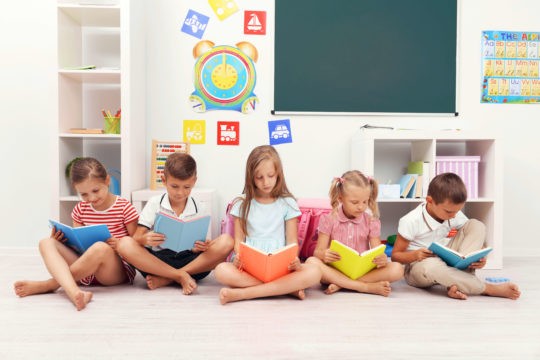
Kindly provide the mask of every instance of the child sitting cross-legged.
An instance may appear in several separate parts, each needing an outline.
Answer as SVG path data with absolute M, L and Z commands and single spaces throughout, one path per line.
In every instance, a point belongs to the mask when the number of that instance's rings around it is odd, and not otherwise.
M 234 259 L 234 263 L 226 262 L 220 264 L 216 267 L 215 274 L 217 280 L 226 286 L 219 291 L 220 302 L 224 304 L 235 301 L 288 294 L 301 299 L 305 298 L 305 289 L 319 282 L 321 274 L 317 267 L 307 264 L 300 264 L 298 257 L 289 264 L 290 273 L 269 282 L 264 283 L 247 272 L 242 270 L 242 255 L 239 251 L 240 243 L 245 242 L 254 247 L 267 253 L 271 253 L 287 245 L 297 243 L 297 223 L 300 212 L 296 202 L 286 185 L 281 161 L 277 152 L 272 146 L 264 145 L 254 148 L 248 158 L 246 167 L 244 191 L 244 196 L 239 198 L 231 209 L 231 213 L 235 218 L 234 234 L 236 255 Z
M 155 196 L 148 201 L 141 213 L 138 225 L 133 237 L 125 237 L 120 240 L 117 250 L 129 263 L 136 267 L 145 278 L 149 289 L 154 289 L 174 283 L 180 284 L 185 295 L 193 293 L 197 286 L 196 281 L 205 278 L 214 267 L 225 259 L 232 249 L 233 245 L 233 240 L 230 235 L 224 234 L 212 240 L 202 239 L 196 242 L 193 249 L 177 252 L 160 246 L 165 239 L 164 235 L 153 231 L 155 221 L 157 213 L 163 212 L 179 219 L 183 219 L 204 214 L 202 207 L 190 194 L 197 180 L 197 169 L 195 160 L 188 154 L 176 152 L 168 156 L 165 165 L 164 174 L 161 179 L 167 190 L 165 194 Z
M 318 265 L 322 272 L 321 282 L 328 285 L 325 291 L 326 294 L 332 294 L 343 288 L 360 292 L 388 296 L 391 291 L 390 283 L 403 278 L 403 265 L 389 261 L 384 253 L 376 257 L 373 261 L 376 265 L 374 269 L 356 279 L 352 279 L 338 270 L 330 266 L 330 263 L 340 260 L 340 255 L 329 248 L 331 240 L 337 240 L 360 253 L 381 244 L 380 235 L 381 226 L 377 203 L 378 185 L 375 179 L 366 176 L 359 171 L 352 170 L 333 180 L 329 192 L 331 205 L 333 209 L 331 213 L 322 215 L 319 223 L 317 244 L 313 257 L 308 258 L 306 262 Z
M 517 285 L 510 282 L 498 284 L 485 283 L 475 275 L 475 270 L 485 267 L 486 257 L 473 263 L 466 270 L 460 270 L 447 264 L 428 249 L 432 242 L 437 242 L 465 255 L 471 252 L 482 249 L 485 245 L 486 233 L 484 224 L 477 220 L 467 218 L 461 211 L 465 204 L 467 197 L 467 190 L 462 180 L 458 175 L 451 173 L 442 173 L 432 179 L 429 185 L 426 201 L 401 218 L 399 222 L 397 238 L 392 253 L 392 259 L 405 264 L 405 279 L 409 285 L 421 288 L 428 288 L 437 284 L 444 286 L 450 298 L 465 300 L 468 295 L 484 295 L 502 297 L 517 300 L 521 294 Z

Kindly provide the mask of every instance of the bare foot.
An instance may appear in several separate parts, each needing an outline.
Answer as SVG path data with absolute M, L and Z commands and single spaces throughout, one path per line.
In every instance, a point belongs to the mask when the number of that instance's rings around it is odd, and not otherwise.
M 245 299 L 242 296 L 242 290 L 244 289 L 223 288 L 221 288 L 219 293 L 220 304 L 224 305 L 227 303 L 241 300 Z
M 93 294 L 92 292 L 84 291 L 80 290 L 71 296 L 68 294 L 69 297 L 77 309 L 79 311 L 84 309 L 87 304 L 91 301 Z
M 188 295 L 192 294 L 195 289 L 197 288 L 197 284 L 196 282 L 186 271 L 180 270 L 180 273 L 177 280 L 176 281 L 182 286 L 183 292 L 184 295 Z
M 458 289 L 456 285 L 452 285 L 448 288 L 447 295 L 451 298 L 462 300 L 466 300 L 467 299 L 467 295 L 460 291 Z
M 289 295 L 290 295 L 297 298 L 301 300 L 304 300 L 306 296 L 305 293 L 304 289 L 300 289 L 300 290 L 289 293 Z
M 340 290 L 342 288 L 335 284 L 329 284 L 327 288 L 325 289 L 324 293 L 328 295 L 334 294 Z
M 43 281 L 35 281 L 21 280 L 23 281 L 18 281 L 14 283 L 14 290 L 17 296 L 22 297 L 33 295 L 53 292 L 59 288 L 58 284 L 54 281 L 49 280 Z
M 508 283 L 495 284 L 491 284 L 487 283 L 485 288 L 484 295 L 500 297 L 508 298 L 514 300 L 518 299 L 520 297 L 521 293 L 517 285 L 513 283 L 508 282 Z
M 147 287 L 151 290 L 166 286 L 172 283 L 173 281 L 169 279 L 161 277 L 154 275 L 147 275 L 146 278 Z
M 361 292 L 380 295 L 387 297 L 391 293 L 391 289 L 390 284 L 388 281 L 378 281 L 380 282 L 370 283 L 363 283 L 363 288 Z

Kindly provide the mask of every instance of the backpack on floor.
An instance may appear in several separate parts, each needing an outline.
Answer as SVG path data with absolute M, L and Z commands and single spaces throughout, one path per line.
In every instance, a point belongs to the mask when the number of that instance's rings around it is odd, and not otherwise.
M 318 234 L 318 226 L 320 218 L 323 214 L 328 214 L 332 210 L 328 199 L 314 199 L 307 198 L 303 199 L 299 199 L 298 203 L 301 213 L 300 219 L 298 225 L 298 241 L 300 250 L 299 257 L 304 262 L 308 257 L 313 256 L 313 254 L 317 244 Z
M 221 235 L 226 233 L 230 235 L 234 238 L 234 218 L 230 213 L 231 210 L 234 203 L 233 202 L 229 202 L 227 206 L 225 215 L 224 217 L 221 221 L 221 227 L 220 231 Z

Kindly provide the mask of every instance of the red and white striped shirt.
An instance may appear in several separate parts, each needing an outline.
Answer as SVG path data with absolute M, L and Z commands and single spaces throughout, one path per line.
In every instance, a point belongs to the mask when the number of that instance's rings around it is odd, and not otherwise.
M 138 214 L 134 206 L 127 200 L 117 196 L 113 205 L 109 208 L 103 211 L 96 211 L 88 202 L 80 201 L 74 208 L 71 215 L 73 220 L 84 225 L 106 224 L 112 236 L 118 238 L 129 235 L 127 229 L 126 224 L 138 220 Z

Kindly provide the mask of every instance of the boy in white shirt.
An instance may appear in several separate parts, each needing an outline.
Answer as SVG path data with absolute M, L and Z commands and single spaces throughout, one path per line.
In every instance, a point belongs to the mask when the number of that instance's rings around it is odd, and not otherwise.
M 160 248 L 165 235 L 152 231 L 157 213 L 164 212 L 181 219 L 186 218 L 204 213 L 200 206 L 190 194 L 197 180 L 196 162 L 190 155 L 182 153 L 173 153 L 167 157 L 162 181 L 167 190 L 166 194 L 155 196 L 149 200 L 140 214 L 138 226 L 133 237 L 125 237 L 121 239 L 117 249 L 119 254 L 131 264 L 136 267 L 145 278 L 149 289 L 155 289 L 175 282 L 181 285 L 185 295 L 191 294 L 197 287 L 196 281 L 206 277 L 215 266 L 224 261 L 233 248 L 234 241 L 230 235 L 224 234 L 212 240 L 202 239 L 196 242 L 194 248 L 177 253 L 169 249 Z
M 405 264 L 405 279 L 409 285 L 421 288 L 426 288 L 439 284 L 446 287 L 448 297 L 464 300 L 470 295 L 483 295 L 503 297 L 515 300 L 521 295 L 517 285 L 509 282 L 500 284 L 485 283 L 475 276 L 475 270 L 485 267 L 486 262 L 485 258 L 473 263 L 465 270 L 460 270 L 448 265 L 428 249 L 432 242 L 438 242 L 460 253 L 465 254 L 484 248 L 486 234 L 484 224 L 477 220 L 467 218 L 461 211 L 465 204 L 467 197 L 466 187 L 458 175 L 451 173 L 444 173 L 433 178 L 429 185 L 426 201 L 401 218 L 399 222 L 397 238 L 392 253 L 392 260 Z

